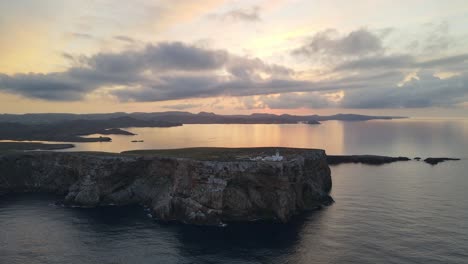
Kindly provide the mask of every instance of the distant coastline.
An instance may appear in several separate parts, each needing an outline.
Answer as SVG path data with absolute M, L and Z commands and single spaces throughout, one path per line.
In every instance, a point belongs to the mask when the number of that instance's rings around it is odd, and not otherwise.
M 119 112 L 113 113 L 91 114 L 50 113 L 11 114 L 0 114 L 0 123 L 10 122 L 14 123 L 31 124 L 43 124 L 56 123 L 68 121 L 100 120 L 98 121 L 120 118 L 130 118 L 142 121 L 160 121 L 187 124 L 282 124 L 305 123 L 317 124 L 322 121 L 334 120 L 347 121 L 387 120 L 395 119 L 408 118 L 401 116 L 375 116 L 352 114 L 338 114 L 325 116 L 317 115 L 298 115 L 280 114 L 282 115 L 259 113 L 255 113 L 248 115 L 221 115 L 209 112 L 204 112 L 194 113 L 179 111 L 169 111 L 167 112 L 156 112 L 146 113 L 142 112 L 128 113 Z
M 349 114 L 340 114 L 329 116 L 310 115 L 306 116 L 265 114 L 256 113 L 249 115 L 218 115 L 213 113 L 201 112 L 197 114 L 186 112 L 158 112 L 153 113 L 128 113 L 92 114 L 26 114 L 20 115 L 4 114 L 0 115 L 0 140 L 31 141 L 80 142 L 108 142 L 113 140 L 108 135 L 124 135 L 133 136 L 134 134 L 121 128 L 136 127 L 173 127 L 185 124 L 295 124 L 300 123 L 312 125 L 319 125 L 321 121 L 333 120 L 350 121 L 365 121 L 378 119 L 387 120 L 405 117 L 385 116 L 372 116 Z M 93 134 L 107 135 L 97 137 L 86 137 Z

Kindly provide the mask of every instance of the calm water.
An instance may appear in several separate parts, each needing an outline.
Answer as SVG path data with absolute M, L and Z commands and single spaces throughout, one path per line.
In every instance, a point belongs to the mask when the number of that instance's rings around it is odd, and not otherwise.
M 274 124 L 268 125 L 228 125 L 224 124 L 206 125 L 185 125 L 181 127 L 161 128 L 126 128 L 137 136 L 112 135 L 113 142 L 79 143 L 72 150 L 79 151 L 97 151 L 118 152 L 135 149 L 153 149 L 176 148 L 205 146 L 242 147 L 269 146 L 276 146 L 310 148 L 321 148 L 332 154 L 370 154 L 420 156 L 461 156 L 468 157 L 467 143 L 468 139 L 468 119 L 462 120 L 428 120 L 409 119 L 405 120 L 353 122 L 330 121 L 324 122 L 320 125 L 292 124 L 278 125 Z M 141 143 L 132 143 L 131 140 L 145 140 Z
M 286 225 L 268 224 L 229 225 L 225 227 L 198 227 L 175 224 L 163 224 L 150 219 L 141 207 L 82 209 L 63 208 L 52 205 L 55 197 L 31 195 L 11 196 L 0 198 L 0 263 L 215 263 L 468 263 L 468 163 L 466 159 L 432 166 L 416 161 L 394 163 L 382 166 L 342 165 L 332 167 L 333 186 L 332 195 L 336 201 L 332 206 L 303 216 Z M 468 122 L 461 120 L 409 120 L 384 122 L 328 122 L 320 126 L 290 125 L 245 125 L 185 126 L 180 128 L 158 129 L 135 129 L 150 147 L 213 146 L 250 146 L 273 145 L 326 148 L 329 153 L 366 153 L 390 155 L 449 156 L 468 157 Z M 93 146 L 103 146 L 118 151 L 126 148 L 116 139 L 111 143 L 92 143 Z M 118 137 L 125 146 L 136 146 L 128 138 Z

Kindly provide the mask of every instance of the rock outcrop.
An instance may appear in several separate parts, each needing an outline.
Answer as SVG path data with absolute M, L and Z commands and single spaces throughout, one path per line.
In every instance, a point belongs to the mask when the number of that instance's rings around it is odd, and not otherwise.
M 13 154 L 0 156 L 0 193 L 25 192 L 46 192 L 63 194 L 65 204 L 89 207 L 108 205 L 143 204 L 150 208 L 154 217 L 161 220 L 172 220 L 196 224 L 219 224 L 225 222 L 262 220 L 286 222 L 302 211 L 330 204 L 333 200 L 328 194 L 332 187 L 330 172 L 324 150 L 307 150 L 298 155 L 292 155 L 279 162 L 251 161 L 247 160 L 215 161 L 149 156 L 44 152 Z
M 378 165 L 400 161 L 407 161 L 411 160 L 407 157 L 392 157 L 388 156 L 370 155 L 328 155 L 327 160 L 330 165 L 335 165 L 345 163 L 359 163 L 373 165 Z

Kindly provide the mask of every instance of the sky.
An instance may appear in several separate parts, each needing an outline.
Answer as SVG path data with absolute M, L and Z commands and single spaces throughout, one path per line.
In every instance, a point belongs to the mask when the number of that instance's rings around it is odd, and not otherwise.
M 183 111 L 196 112 L 204 111 L 225 114 L 273 113 L 308 114 L 352 113 L 415 116 L 468 117 L 468 1 L 464 0 L 366 0 L 332 0 L 328 1 L 308 0 L 231 1 L 227 0 L 170 1 L 140 0 L 129 1 L 99 0 L 66 1 L 60 0 L 0 0 L 0 113 L 33 113 L 56 112 L 83 113 Z

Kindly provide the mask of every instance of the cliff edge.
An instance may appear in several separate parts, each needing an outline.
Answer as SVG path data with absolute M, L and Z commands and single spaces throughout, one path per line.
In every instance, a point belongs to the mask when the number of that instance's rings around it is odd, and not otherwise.
M 329 194 L 332 185 L 330 171 L 326 159 L 325 151 L 303 149 L 296 152 L 289 148 L 289 154 L 281 161 L 269 161 L 245 159 L 219 160 L 205 160 L 155 155 L 83 153 L 30 152 L 0 155 L 0 194 L 20 192 L 47 192 L 64 195 L 64 204 L 90 207 L 108 205 L 142 204 L 150 207 L 154 218 L 167 221 L 173 220 L 194 224 L 220 224 L 224 222 L 261 220 L 287 222 L 295 215 L 303 211 L 327 205 L 333 201 Z

